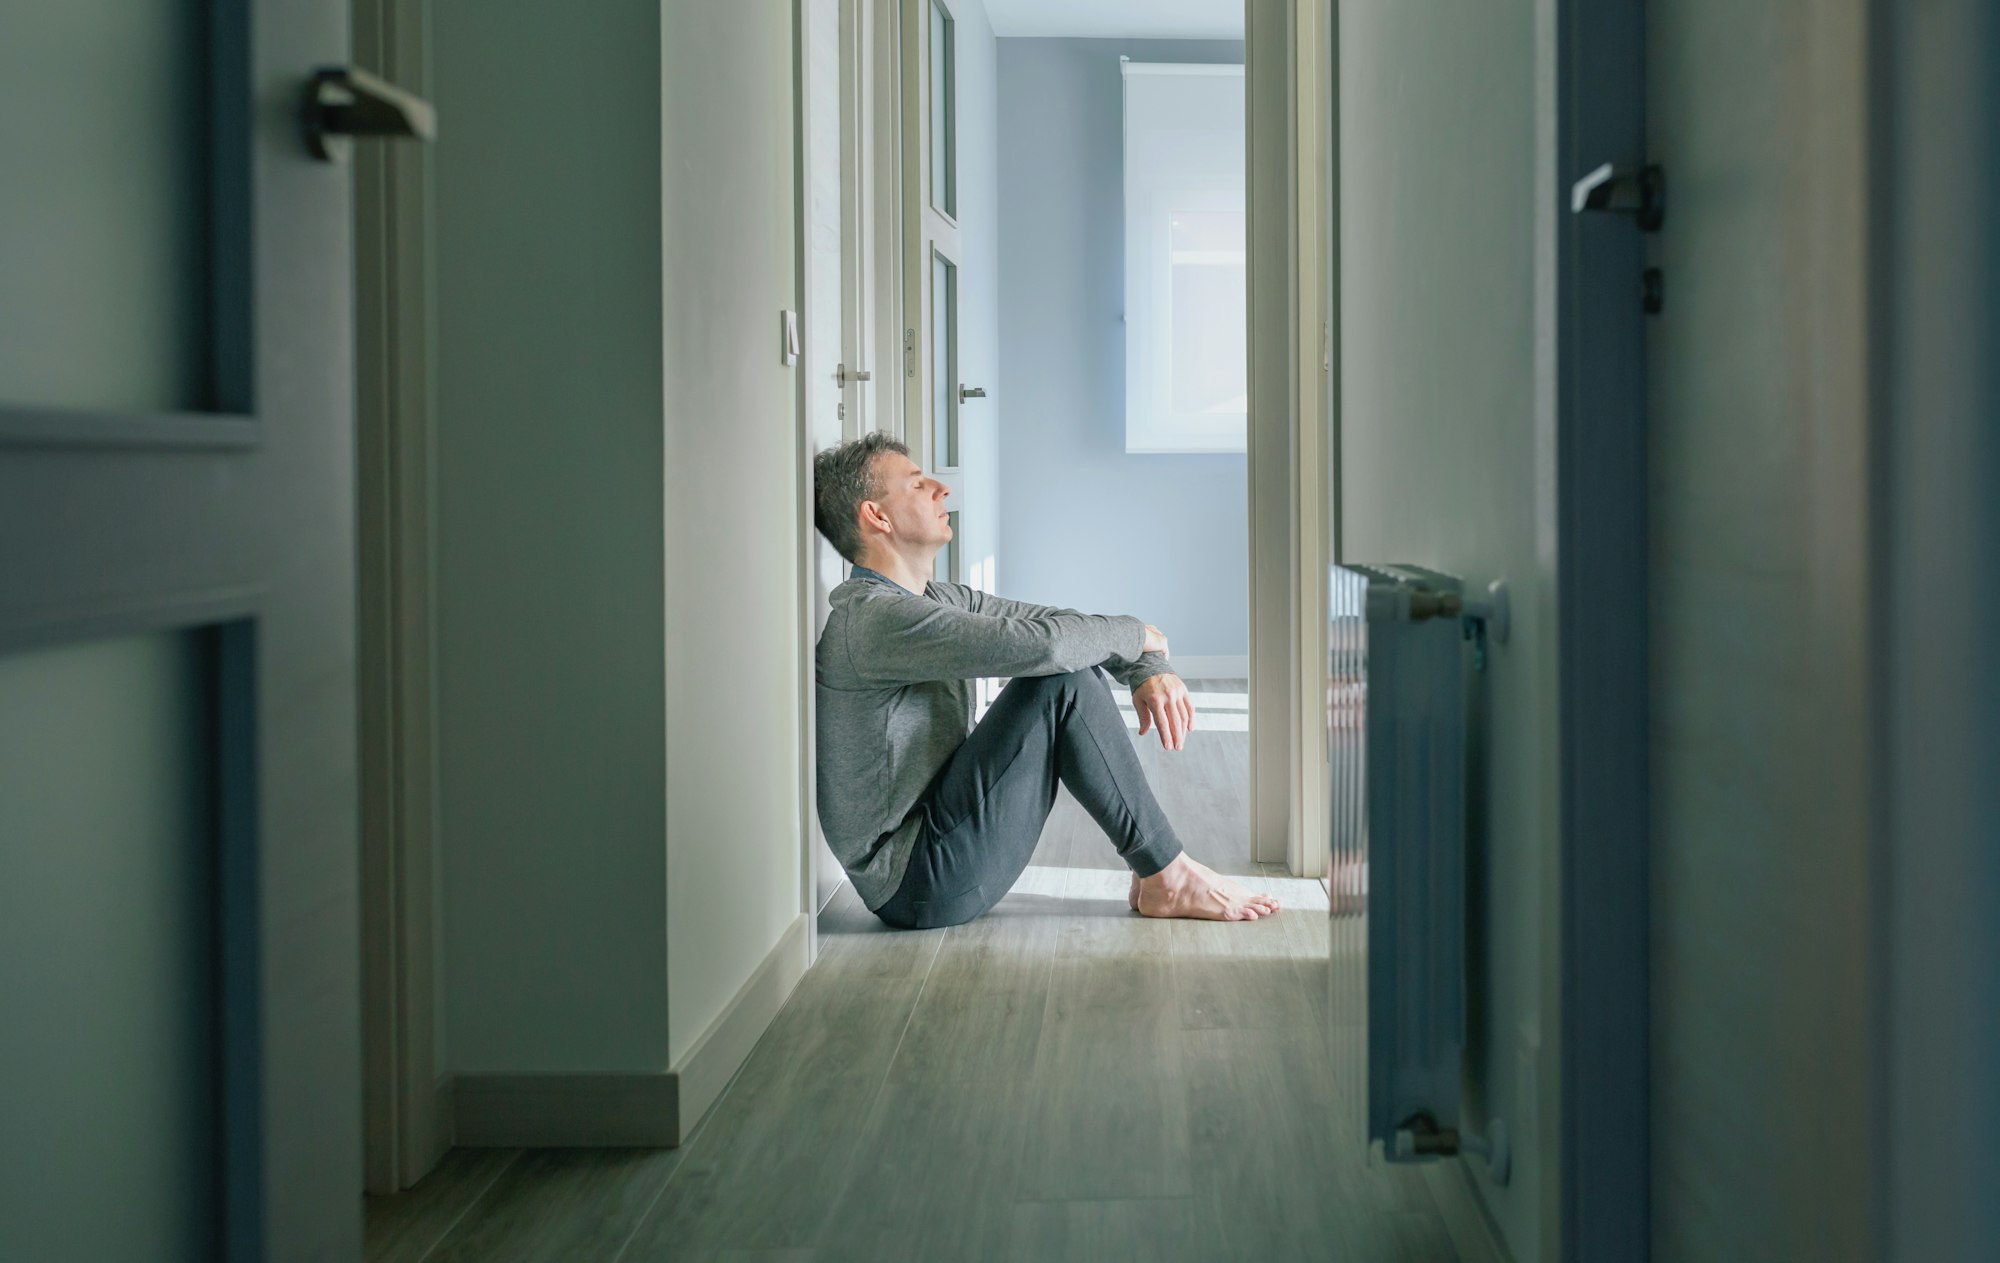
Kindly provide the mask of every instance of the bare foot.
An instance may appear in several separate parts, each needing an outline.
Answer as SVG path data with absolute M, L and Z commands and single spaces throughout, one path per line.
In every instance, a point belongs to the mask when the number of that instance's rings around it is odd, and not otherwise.
M 1128 902 L 1133 911 L 1139 911 L 1139 902 L 1141 890 L 1141 879 L 1135 871 L 1131 876 L 1131 881 L 1128 896 Z
M 1183 853 L 1159 873 L 1136 882 L 1133 906 L 1140 914 L 1151 917 L 1204 919 L 1229 921 L 1253 920 L 1278 913 L 1280 904 L 1275 896 L 1250 892 Z

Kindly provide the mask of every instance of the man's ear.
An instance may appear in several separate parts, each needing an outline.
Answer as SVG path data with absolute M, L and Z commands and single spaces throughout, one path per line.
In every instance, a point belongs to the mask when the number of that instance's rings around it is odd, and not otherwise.
M 872 501 L 862 501 L 860 508 L 860 517 L 864 523 L 886 530 L 892 529 L 891 524 L 885 513 L 877 503 Z

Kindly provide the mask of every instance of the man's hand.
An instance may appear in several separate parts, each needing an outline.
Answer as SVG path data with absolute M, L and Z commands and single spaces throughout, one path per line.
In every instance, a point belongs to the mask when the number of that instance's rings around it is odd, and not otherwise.
M 1132 693 L 1134 707 L 1139 719 L 1139 732 L 1142 737 L 1152 728 L 1157 728 L 1163 748 L 1170 750 L 1183 750 L 1186 736 L 1193 726 L 1194 709 L 1189 692 L 1180 677 L 1171 673 L 1163 673 L 1144 680 Z
M 1145 638 L 1142 648 L 1142 654 L 1156 652 L 1169 657 L 1167 637 L 1155 626 L 1148 624 L 1145 629 Z

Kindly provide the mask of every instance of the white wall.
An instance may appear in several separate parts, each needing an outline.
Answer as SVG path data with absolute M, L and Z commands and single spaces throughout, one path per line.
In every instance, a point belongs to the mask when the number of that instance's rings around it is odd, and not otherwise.
M 1546 80 L 1550 0 L 1505 0 L 1470 6 L 1450 0 L 1370 0 L 1340 8 L 1341 494 L 1344 561 L 1418 563 L 1463 576 L 1474 591 L 1503 576 L 1511 584 L 1511 643 L 1493 647 L 1475 689 L 1471 781 L 1468 1126 L 1499 1116 L 1512 1134 L 1513 1174 L 1505 1189 L 1486 1181 L 1483 1163 L 1470 1164 L 1516 1259 L 1544 1258 L 1542 1137 L 1554 1126 L 1555 1105 L 1538 1087 L 1543 1057 L 1555 1049 L 1554 1005 L 1540 984 L 1554 939 L 1542 893 L 1557 841 L 1553 408 L 1542 365 L 1551 318 L 1553 186 L 1537 188 L 1539 157 L 1553 141 L 1553 95 Z
M 686 1054 L 801 913 L 797 421 L 793 372 L 780 361 L 780 311 L 798 306 L 793 117 L 793 7 L 789 0 L 659 5 L 633 0 L 562 9 L 510 0 L 476 9 L 438 5 L 432 43 L 442 130 L 436 154 L 440 758 L 448 1063 L 455 1072 L 664 1071 Z
M 661 80 L 664 298 L 667 858 L 670 1060 L 679 1061 L 801 912 L 799 628 L 798 543 L 803 492 L 794 475 L 799 437 L 794 372 L 780 361 L 780 311 L 799 307 L 795 237 L 792 0 L 734 0 L 726 5 L 692 2 L 666 5 L 657 42 Z
M 440 127 L 435 153 L 438 738 L 448 1063 L 454 1071 L 657 1070 L 668 1060 L 663 546 L 659 6 L 640 0 L 558 9 L 518 0 L 475 6 L 436 4 L 431 39 Z

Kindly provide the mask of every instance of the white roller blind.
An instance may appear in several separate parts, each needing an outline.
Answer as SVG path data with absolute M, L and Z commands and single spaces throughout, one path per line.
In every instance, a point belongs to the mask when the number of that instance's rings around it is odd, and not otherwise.
M 1130 452 L 1228 452 L 1245 450 L 1247 387 L 1243 68 L 1239 65 L 1135 63 L 1123 61 L 1124 119 L 1126 346 L 1126 450 Z

